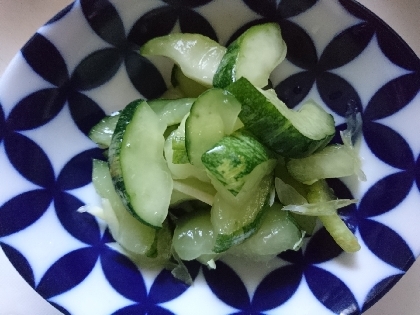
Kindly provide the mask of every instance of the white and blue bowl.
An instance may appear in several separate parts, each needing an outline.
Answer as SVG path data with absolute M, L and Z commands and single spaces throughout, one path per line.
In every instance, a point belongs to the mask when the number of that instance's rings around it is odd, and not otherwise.
M 0 81 L 0 245 L 12 264 L 31 287 L 63 314 L 81 315 L 130 314 L 222 315 L 226 314 L 291 314 L 296 315 L 361 314 L 385 294 L 405 273 L 420 253 L 420 172 L 418 120 L 420 108 L 420 60 L 398 35 L 377 17 L 353 0 L 284 0 L 279 2 L 267 0 L 117 0 L 80 0 L 70 5 L 39 29 L 15 58 Z M 82 204 L 99 202 L 91 184 L 91 159 L 101 157 L 101 151 L 86 137 L 90 128 L 106 114 L 121 108 L 134 99 L 158 97 L 169 85 L 170 64 L 158 58 L 152 63 L 138 54 L 138 48 L 150 38 L 176 31 L 200 33 L 227 44 L 248 26 L 266 21 L 279 22 L 288 48 L 287 60 L 273 73 L 272 81 L 278 95 L 292 108 L 308 98 L 314 98 L 336 117 L 337 130 L 343 129 L 348 108 L 360 110 L 363 121 L 360 151 L 368 181 L 359 183 L 350 178 L 332 182 L 337 195 L 359 199 L 358 203 L 339 212 L 359 239 L 363 248 L 356 254 L 344 254 L 332 241 L 323 228 L 313 235 L 301 250 L 282 254 L 269 264 L 244 261 L 228 258 L 218 262 L 216 270 L 210 270 L 195 263 L 188 264 L 195 283 L 189 286 L 173 278 L 169 271 L 139 269 L 126 257 L 119 253 L 105 225 L 87 214 L 75 212 Z

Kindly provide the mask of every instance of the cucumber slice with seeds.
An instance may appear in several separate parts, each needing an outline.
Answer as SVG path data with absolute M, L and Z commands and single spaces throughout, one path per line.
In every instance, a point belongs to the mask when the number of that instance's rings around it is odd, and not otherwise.
M 181 69 L 184 74 L 195 81 L 208 87 L 212 86 L 213 78 L 222 58 L 227 49 L 213 40 L 205 36 L 199 34 L 181 33 L 174 33 L 169 35 L 153 38 L 140 48 L 140 53 L 145 56 L 152 55 L 158 55 L 167 57 L 173 60 Z
M 115 188 L 129 211 L 142 222 L 155 228 L 160 228 L 168 213 L 173 182 L 170 171 L 163 156 L 164 139 L 163 135 L 167 126 L 159 118 L 145 101 L 140 100 L 131 103 L 122 111 L 114 132 L 109 150 L 109 162 L 111 174 Z
M 257 87 L 262 88 L 268 85 L 268 79 L 271 73 L 285 58 L 287 51 L 286 44 L 282 38 L 279 25 L 274 22 L 253 26 L 243 33 L 233 42 L 227 48 L 226 54 L 223 57 L 217 70 L 213 80 L 213 87 L 225 88 L 231 83 L 242 77 L 246 78 Z
M 282 102 L 277 97 L 274 91 L 270 90 L 264 91 L 254 86 L 245 78 L 241 78 L 226 88 L 226 89 L 234 95 L 242 105 L 242 110 L 239 116 L 246 129 L 253 133 L 262 143 L 279 154 L 285 157 L 298 158 L 307 156 L 327 145 L 335 134 L 334 118 L 313 101 L 309 101 L 303 105 L 299 111 L 291 110 Z

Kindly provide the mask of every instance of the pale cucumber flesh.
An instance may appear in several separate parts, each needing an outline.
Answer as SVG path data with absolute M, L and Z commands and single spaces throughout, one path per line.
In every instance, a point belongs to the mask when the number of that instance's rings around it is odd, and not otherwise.
M 152 250 L 152 246 L 155 239 L 156 230 L 140 222 L 131 215 L 127 210 L 115 190 L 107 162 L 94 160 L 93 165 L 92 179 L 95 189 L 100 196 L 106 200 L 101 203 L 104 213 L 103 218 L 107 223 L 114 239 L 125 249 L 137 254 L 150 255 Z
M 346 145 L 329 145 L 322 150 L 302 159 L 291 159 L 287 164 L 287 168 L 290 174 L 297 180 L 306 184 L 311 184 L 320 179 L 333 178 L 339 178 L 349 176 L 355 174 L 358 168 L 359 160 L 357 156 L 353 153 L 352 149 L 347 146 Z
M 211 220 L 216 236 L 216 242 L 213 250 L 217 253 L 223 252 L 236 245 L 240 244 L 256 232 L 259 226 L 263 212 L 264 207 L 267 203 L 268 197 L 271 190 L 273 179 L 271 175 L 266 175 L 261 182 L 243 202 L 234 204 L 226 200 L 221 195 L 216 194 L 214 202 L 211 211 Z
M 267 86 L 269 77 L 271 73 L 280 62 L 285 58 L 287 51 L 286 44 L 282 38 L 279 26 L 275 23 L 268 23 L 257 25 L 250 28 L 246 31 L 227 47 L 226 53 L 222 59 L 213 80 L 213 86 L 223 88 L 242 77 L 246 78 L 256 86 L 261 88 Z
M 295 224 L 294 220 L 288 212 L 281 210 L 282 205 L 275 203 L 265 211 L 262 220 L 261 225 L 257 232 L 235 248 L 234 247 L 232 252 L 237 255 L 246 256 L 256 259 L 262 259 L 262 257 L 272 257 L 283 251 L 290 249 L 296 249 L 300 248 L 302 237 L 302 232 Z
M 175 33 L 164 36 L 155 38 L 149 41 L 141 48 L 140 53 L 145 56 L 152 55 L 158 55 L 167 57 L 173 60 L 181 69 L 184 74 L 195 81 L 208 87 L 212 86 L 213 77 L 222 58 L 226 51 L 226 48 L 207 37 L 199 34 L 188 34 Z
M 200 157 L 216 143 L 226 135 L 232 133 L 237 125 L 238 115 L 241 109 L 240 103 L 230 93 L 220 89 L 210 89 L 203 93 L 193 104 L 191 108 L 190 114 L 187 119 L 185 125 L 185 137 L 187 154 L 190 162 L 198 167 L 204 168 Z
M 163 134 L 167 125 L 160 121 L 158 117 L 145 101 L 140 101 L 128 105 L 121 114 L 111 144 L 109 152 L 109 162 L 113 181 L 117 191 L 131 213 L 142 222 L 156 228 L 160 228 L 167 215 L 172 189 L 172 177 L 162 153 L 164 145 L 164 139 Z
M 196 259 L 203 255 L 217 255 L 212 251 L 215 241 L 213 229 L 210 218 L 210 214 L 209 210 L 199 210 L 187 215 L 182 220 L 178 221 L 174 232 L 172 244 L 175 251 L 182 260 L 191 260 Z

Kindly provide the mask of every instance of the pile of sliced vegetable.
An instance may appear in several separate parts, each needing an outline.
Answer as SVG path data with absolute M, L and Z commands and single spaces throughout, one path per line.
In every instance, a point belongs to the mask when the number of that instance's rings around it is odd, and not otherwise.
M 251 27 L 226 48 L 206 37 L 196 34 L 173 34 L 152 39 L 142 47 L 140 53 L 145 56 L 158 55 L 173 59 L 172 86 L 159 100 L 135 100 L 120 111 L 106 117 L 90 131 L 90 138 L 105 150 L 107 161 L 93 160 L 93 184 L 102 201 L 102 207 L 85 205 L 78 211 L 86 211 L 106 221 L 113 236 L 127 254 L 137 261 L 152 264 L 163 264 L 174 261 L 182 265 L 182 261 L 195 259 L 214 269 L 216 260 L 227 253 L 261 259 L 273 257 L 283 251 L 299 249 L 305 237 L 310 236 L 320 221 L 345 252 L 356 252 L 360 247 L 358 241 L 337 213 L 337 209 L 357 201 L 337 198 L 324 179 L 339 178 L 356 174 L 363 179 L 359 158 L 352 145 L 350 128 L 342 133 L 343 144 L 329 144 L 335 133 L 335 123 L 333 117 L 311 99 L 296 110 L 289 109 L 269 86 L 269 76 L 285 57 L 287 49 L 277 24 L 269 23 Z

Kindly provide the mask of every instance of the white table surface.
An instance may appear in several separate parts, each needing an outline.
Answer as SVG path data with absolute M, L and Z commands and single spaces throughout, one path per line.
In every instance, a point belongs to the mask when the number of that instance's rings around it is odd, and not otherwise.
M 72 1 L 70 0 L 0 0 L 0 75 L 2 74 L 8 63 L 35 31 L 55 14 Z M 30 288 L 14 269 L 0 249 L 0 315 L 56 315 L 60 314 Z M 360 2 L 374 12 L 396 30 L 420 57 L 420 0 L 360 0 Z M 368 315 L 397 315 L 420 314 L 420 258 L 410 269 L 407 273 L 387 295 L 364 314 Z

